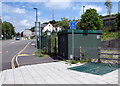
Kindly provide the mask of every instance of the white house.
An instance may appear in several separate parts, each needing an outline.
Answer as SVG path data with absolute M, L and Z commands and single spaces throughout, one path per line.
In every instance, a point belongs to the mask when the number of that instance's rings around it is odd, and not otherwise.
M 25 29 L 23 32 L 23 37 L 27 37 L 32 36 L 32 31 L 28 29 Z
M 62 30 L 62 28 L 60 27 L 55 27 L 55 31 L 58 32 Z
M 55 27 L 53 27 L 53 25 L 49 23 L 47 24 L 41 24 L 41 26 L 42 32 L 49 31 L 51 31 L 49 32 L 55 31 Z

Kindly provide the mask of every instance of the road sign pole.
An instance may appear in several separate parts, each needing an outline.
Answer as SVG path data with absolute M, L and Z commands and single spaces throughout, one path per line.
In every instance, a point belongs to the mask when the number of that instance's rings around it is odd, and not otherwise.
M 74 30 L 72 30 L 72 51 L 73 61 L 74 59 Z
M 70 21 L 70 28 L 72 31 L 72 55 L 69 57 L 73 59 L 71 60 L 74 60 L 74 31 L 76 28 L 76 21 Z
M 36 47 L 38 50 L 38 42 L 37 31 L 37 22 L 35 22 L 35 30 L 36 42 Z
M 39 21 L 39 49 L 42 49 L 42 42 L 41 37 L 42 39 L 41 34 L 41 25 Z

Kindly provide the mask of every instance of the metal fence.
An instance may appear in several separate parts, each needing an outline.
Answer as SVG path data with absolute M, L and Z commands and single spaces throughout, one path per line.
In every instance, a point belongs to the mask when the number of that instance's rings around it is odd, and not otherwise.
M 112 62 L 117 63 L 120 61 L 120 49 L 118 48 L 85 48 L 79 47 L 81 48 L 75 48 L 74 57 L 75 59 L 88 58 L 94 59 L 98 60 L 98 59 L 104 62 L 110 62 L 108 61 Z M 98 58 L 95 57 L 96 55 L 97 57 Z
M 49 35 L 46 35 L 42 36 L 42 49 L 47 53 L 51 55 L 52 54 L 57 54 L 57 50 L 58 42 L 56 33 L 52 33 L 52 34 L 48 36 Z
M 79 48 L 75 48 L 74 51 L 74 57 L 77 58 L 99 58 L 100 56 L 99 52 L 100 54 L 100 49 L 98 48 L 91 48 L 81 47 Z

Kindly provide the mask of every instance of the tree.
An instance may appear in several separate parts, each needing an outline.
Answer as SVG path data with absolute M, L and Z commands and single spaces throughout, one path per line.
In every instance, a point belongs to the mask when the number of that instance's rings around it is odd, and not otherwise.
M 32 26 L 30 30 L 33 32 L 35 32 L 35 25 L 33 28 Z
M 112 6 L 112 2 L 110 0 L 106 0 L 105 4 L 107 9 L 108 9 L 108 14 L 111 15 Z
M 111 17 L 112 4 L 113 3 L 109 0 L 106 0 L 105 5 L 108 10 L 108 13 L 109 17 Z M 109 20 L 109 30 L 111 30 L 111 28 L 110 19 Z
M 120 13 L 117 14 L 116 22 L 117 26 L 117 30 L 120 30 Z
M 20 32 L 19 32 L 15 35 L 20 36 Z
M 66 18 L 61 18 L 61 21 L 56 22 L 55 26 L 58 26 L 62 28 L 63 29 L 69 29 L 69 20 Z
M 9 22 L 6 22 L 6 21 L 2 23 L 2 34 L 5 36 L 3 37 L 10 39 L 8 38 L 12 38 L 12 35 L 16 35 L 15 34 L 14 26 Z
M 103 22 L 99 16 L 96 10 L 97 9 L 93 9 L 89 8 L 91 9 L 87 9 L 85 13 L 81 16 L 80 24 L 80 28 L 83 29 L 92 30 L 96 30 L 97 29 L 98 30 L 102 28 L 103 24 Z
M 57 22 L 55 20 L 51 20 L 53 21 L 50 21 L 47 23 L 54 24 Z

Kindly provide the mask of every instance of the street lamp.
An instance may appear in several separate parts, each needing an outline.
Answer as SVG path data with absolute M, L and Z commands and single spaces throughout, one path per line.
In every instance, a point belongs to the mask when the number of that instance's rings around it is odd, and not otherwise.
M 36 40 L 36 47 L 38 50 L 38 42 L 37 31 L 37 27 L 38 17 L 37 12 L 37 8 L 33 8 L 35 11 L 36 9 L 36 19 L 35 24 L 35 28 Z
M 120 13 L 120 0 L 118 3 L 118 13 Z
M 51 28 L 49 24 L 50 33 L 50 54 L 52 54 L 52 41 L 51 43 L 52 39 L 52 31 L 53 27 L 52 26 Z
M 85 6 L 83 6 L 83 13 L 84 15 L 84 10 Z
M 49 53 L 50 55 L 51 49 L 51 40 L 49 41 L 47 41 L 47 53 Z M 48 38 L 51 34 L 51 31 L 47 30 L 46 32 L 47 34 L 47 40 L 51 39 L 49 38 Z M 48 45 L 50 41 L 50 47 Z M 48 50 L 48 46 L 50 49 Z M 50 53 L 49 51 L 50 50 Z
M 37 8 L 32 8 L 36 10 L 36 22 L 38 22 L 38 15 Z

